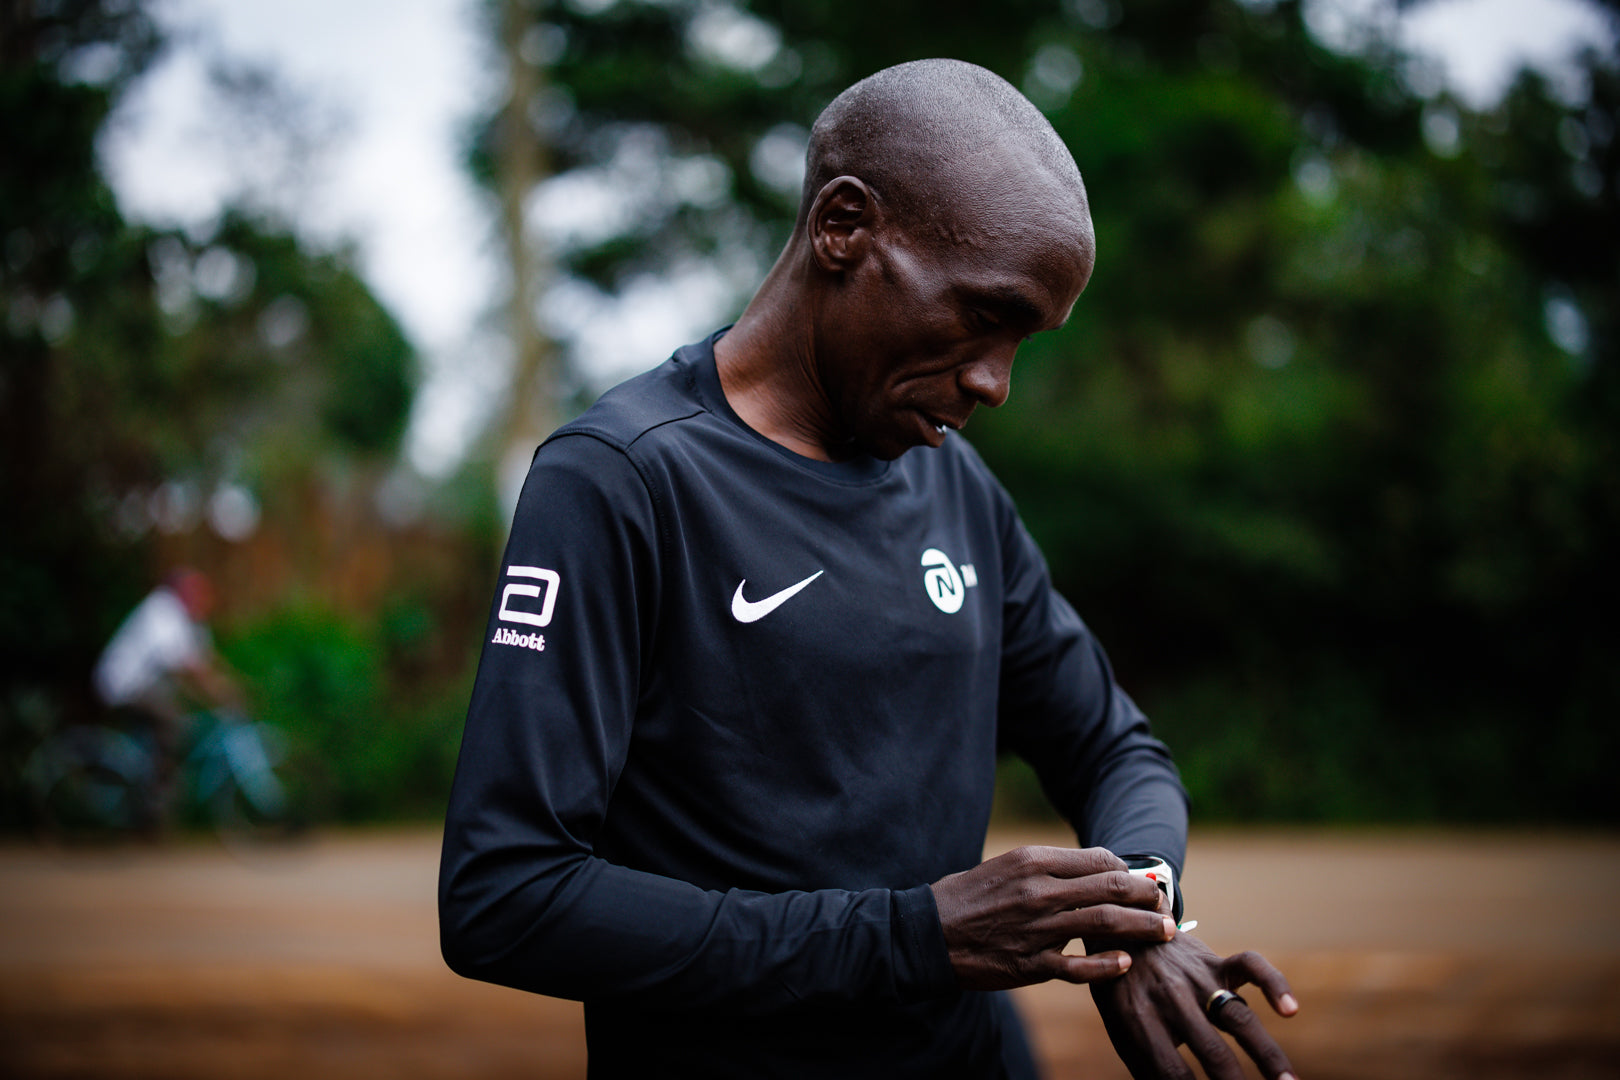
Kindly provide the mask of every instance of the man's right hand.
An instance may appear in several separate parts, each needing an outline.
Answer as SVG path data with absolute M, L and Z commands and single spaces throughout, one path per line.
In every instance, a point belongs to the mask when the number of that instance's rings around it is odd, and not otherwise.
M 1130 967 L 1131 958 L 1121 950 L 1088 956 L 1063 954 L 1071 939 L 1099 937 L 1146 944 L 1168 941 L 1175 935 L 1175 922 L 1157 910 L 1160 893 L 1154 882 L 1128 873 L 1125 862 L 1103 848 L 1022 847 L 936 882 L 932 887 L 952 965 L 963 989 L 1004 989 L 1058 979 L 1078 984 L 1117 977 Z

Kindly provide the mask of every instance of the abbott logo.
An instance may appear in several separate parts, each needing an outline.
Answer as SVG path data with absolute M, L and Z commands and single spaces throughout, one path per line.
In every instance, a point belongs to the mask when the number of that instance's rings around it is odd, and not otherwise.
M 977 584 L 976 574 L 971 564 L 964 565 L 960 574 L 949 557 L 939 549 L 931 548 L 923 552 L 920 562 L 925 569 L 924 576 L 925 589 L 931 601 L 944 613 L 953 614 L 959 611 L 964 603 L 966 588 Z
M 503 592 L 498 617 L 503 621 L 543 627 L 550 625 L 561 578 L 555 571 L 536 567 L 515 565 L 507 567 L 506 574 L 508 578 L 524 578 L 535 579 L 544 583 L 544 595 L 538 612 L 520 607 L 512 607 L 514 598 L 536 598 L 542 595 L 542 586 L 512 581 L 506 585 Z

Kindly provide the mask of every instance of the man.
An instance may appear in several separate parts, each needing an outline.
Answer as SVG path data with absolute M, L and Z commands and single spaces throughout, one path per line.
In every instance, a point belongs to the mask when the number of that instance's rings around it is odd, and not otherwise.
M 235 699 L 240 692 L 215 655 L 207 623 L 215 604 L 214 588 L 208 578 L 196 569 L 182 568 L 175 570 L 137 605 L 119 626 L 98 659 L 91 677 L 99 697 L 109 706 L 141 708 L 159 716 L 177 718 L 183 708 L 181 698 L 209 701 Z
M 173 808 L 180 745 L 188 725 L 188 712 L 200 706 L 242 706 L 242 691 L 215 649 L 207 623 L 217 600 L 210 578 L 193 568 L 176 568 L 130 612 L 101 652 L 91 677 L 99 698 L 111 708 L 129 710 L 150 727 L 157 747 L 156 805 L 146 808 L 157 824 L 165 824 Z
M 1115 856 L 1155 856 L 1179 870 L 1185 847 L 1185 798 L 1173 767 L 1079 618 L 1052 589 L 1042 560 L 1005 494 L 956 430 L 979 404 L 1000 405 L 1020 341 L 1063 324 L 1091 274 L 1095 249 L 1085 189 L 1070 154 L 1038 111 L 1002 79 L 972 65 L 936 59 L 887 69 L 840 94 L 815 124 L 795 235 L 737 324 L 611 392 L 539 449 L 515 517 L 449 809 L 439 891 L 444 956 L 461 974 L 584 1001 L 592 1076 L 1032 1076 L 1035 1068 L 1003 989 L 1056 978 L 1091 984 L 1116 1046 L 1137 1076 L 1192 1076 L 1175 1047 L 1188 1043 L 1213 1078 L 1242 1075 L 1220 1025 L 1274 1078 L 1289 1066 L 1249 1009 L 1219 992 L 1252 980 L 1284 1014 L 1296 1008 L 1281 976 L 1252 953 L 1223 961 L 1174 925 L 1180 906 Z M 1025 849 L 979 865 L 999 747 L 1026 756 L 1089 850 Z M 1091 956 L 1063 953 L 1072 938 L 1086 939 Z

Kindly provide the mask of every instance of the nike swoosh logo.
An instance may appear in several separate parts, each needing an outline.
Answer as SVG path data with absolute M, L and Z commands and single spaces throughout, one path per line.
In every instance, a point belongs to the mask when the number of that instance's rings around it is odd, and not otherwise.
M 744 599 L 743 589 L 746 584 L 746 579 L 740 582 L 732 600 L 731 611 L 735 619 L 743 623 L 752 623 L 764 617 L 795 595 L 820 576 L 825 571 L 818 571 L 800 582 L 759 601 L 750 602 Z

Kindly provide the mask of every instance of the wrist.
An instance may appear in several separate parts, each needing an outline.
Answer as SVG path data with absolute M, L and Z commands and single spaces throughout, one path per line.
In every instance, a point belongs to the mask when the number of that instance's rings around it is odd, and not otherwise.
M 901 1001 L 920 1000 L 955 991 L 958 987 L 958 979 L 939 910 L 937 895 L 931 886 L 924 885 L 910 889 L 891 891 L 891 939 L 894 945 L 895 985 Z

